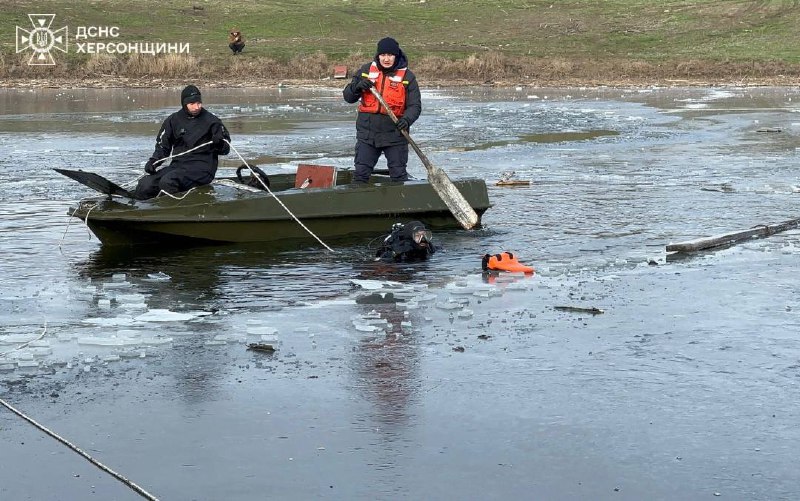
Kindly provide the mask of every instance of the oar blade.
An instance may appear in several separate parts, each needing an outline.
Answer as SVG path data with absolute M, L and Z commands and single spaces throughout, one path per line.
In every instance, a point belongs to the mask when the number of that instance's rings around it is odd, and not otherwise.
M 473 228 L 479 223 L 479 217 L 472 207 L 442 169 L 434 167 L 428 170 L 428 181 L 436 192 L 446 205 L 455 218 L 463 228 L 468 230 Z
M 74 170 L 54 168 L 55 171 L 72 179 L 103 194 L 112 195 L 116 195 L 132 199 L 135 199 L 134 194 L 121 187 L 107 179 L 95 173 L 78 170 Z
M 428 172 L 428 181 L 462 227 L 468 230 L 474 228 L 478 223 L 479 219 L 478 215 L 442 169 L 434 166 L 412 138 L 407 130 L 401 130 L 402 135 L 408 140 L 409 144 L 417 154 Z M 393 122 L 397 124 L 398 120 L 395 114 L 378 91 L 374 87 L 370 87 L 370 91 L 379 101 Z

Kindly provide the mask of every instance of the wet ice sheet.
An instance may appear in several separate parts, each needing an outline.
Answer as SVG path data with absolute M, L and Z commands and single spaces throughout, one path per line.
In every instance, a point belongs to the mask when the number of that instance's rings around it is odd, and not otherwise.
M 796 100 L 789 90 L 707 89 L 668 90 L 654 88 L 630 91 L 617 89 L 549 91 L 473 89 L 450 92 L 426 91 L 426 111 L 414 131 L 434 163 L 444 167 L 454 177 L 477 175 L 487 180 L 493 206 L 484 216 L 484 228 L 474 232 L 439 232 L 434 236 L 442 249 L 429 264 L 383 267 L 369 262 L 374 250 L 366 240 L 347 242 L 329 256 L 312 246 L 292 253 L 268 254 L 258 246 L 141 253 L 121 257 L 101 250 L 78 220 L 67 223 L 66 208 L 80 188 L 35 166 L 76 166 L 99 171 L 116 180 L 142 172 L 140 160 L 132 161 L 138 147 L 142 159 L 149 155 L 150 134 L 130 135 L 129 123 L 157 127 L 158 116 L 172 108 L 174 95 L 149 91 L 128 94 L 110 91 L 33 92 L 21 96 L 5 90 L 7 127 L 41 113 L 40 104 L 47 102 L 55 114 L 47 118 L 75 130 L 0 132 L 0 142 L 15 159 L 4 164 L 0 209 L 11 217 L 3 218 L 0 300 L 7 335 L 38 333 L 44 324 L 83 325 L 92 334 L 97 328 L 124 329 L 162 317 L 168 335 L 214 331 L 216 318 L 191 317 L 197 312 L 225 312 L 236 317 L 247 311 L 276 311 L 310 304 L 320 307 L 343 298 L 360 301 L 399 300 L 411 311 L 435 303 L 456 315 L 460 303 L 426 294 L 388 288 L 371 297 L 351 297 L 352 280 L 442 286 L 477 270 L 482 254 L 510 249 L 545 276 L 634 268 L 650 261 L 664 262 L 664 244 L 785 218 L 796 184 L 790 140 Z M 318 138 L 341 126 L 320 120 L 353 111 L 338 99 L 338 89 L 307 92 L 221 91 L 212 102 L 232 123 L 244 126 L 238 137 L 246 154 L 261 155 L 266 140 L 275 154 L 289 157 L 295 152 L 330 155 L 333 150 Z M 587 140 L 541 143 L 520 141 L 525 135 L 586 131 L 609 130 L 616 134 Z M 495 187 L 492 181 L 511 168 L 532 183 L 529 188 L 512 190 Z M 93 123 L 119 119 L 118 134 L 103 134 L 72 123 L 76 117 Z M 335 134 L 343 155 L 351 155 L 349 117 Z M 491 289 L 475 287 L 473 291 L 455 289 L 454 296 L 490 297 Z M 261 118 L 278 119 L 275 130 L 247 129 Z M 763 126 L 777 126 L 788 133 L 760 135 L 754 131 Z M 711 109 L 695 115 L 685 104 L 708 103 Z M 421 178 L 425 171 L 412 154 L 410 170 Z M 25 258 L 31 251 L 43 256 L 31 267 Z M 454 109 L 469 110 L 470 121 L 452 114 Z M 730 186 L 729 192 L 702 189 L 714 186 Z M 336 160 L 347 166 L 351 156 Z
M 486 178 L 493 204 L 480 230 L 435 232 L 438 253 L 428 263 L 375 264 L 370 239 L 338 242 L 332 255 L 314 245 L 275 253 L 252 245 L 118 253 L 103 251 L 76 220 L 65 234 L 68 204 L 87 193 L 41 166 L 83 167 L 122 181 L 139 175 L 161 115 L 174 107 L 174 93 L 99 106 L 66 97 L 8 100 L 8 114 L 52 113 L 42 131 L 15 116 L 1 122 L 0 146 L 13 154 L 0 162 L 0 276 L 0 354 L 0 379 L 6 392 L 49 417 L 79 432 L 85 422 L 95 423 L 89 441 L 111 439 L 98 446 L 113 464 L 131 465 L 130 473 L 166 497 L 227 497 L 233 481 L 251 499 L 268 470 L 273 487 L 306 498 L 330 496 L 330 486 L 344 498 L 358 498 L 357 484 L 380 486 L 368 497 L 469 498 L 488 484 L 503 498 L 613 497 L 679 499 L 720 495 L 738 498 L 797 499 L 793 389 L 798 375 L 795 333 L 800 309 L 791 271 L 797 268 L 796 231 L 682 261 L 666 262 L 664 244 L 787 219 L 796 195 L 797 91 L 754 89 L 504 91 L 476 89 L 425 93 L 425 112 L 413 132 L 434 163 L 453 175 Z M 231 92 L 217 101 L 247 155 L 271 155 L 283 172 L 307 154 L 344 166 L 352 163 L 353 115 L 334 89 L 301 96 L 303 104 L 266 92 Z M 502 275 L 489 283 L 480 272 L 481 255 L 509 250 L 538 270 L 533 278 Z M 183 465 L 176 452 L 202 435 L 206 450 L 233 451 L 238 460 L 228 464 L 206 453 L 207 463 L 182 467 L 167 479 L 152 457 Z M 2 483 L 13 499 L 83 488 L 68 465 L 66 488 L 55 474 L 24 485 Z M 14 425 L 8 440 L 21 475 L 61 456 L 44 451 L 29 462 Z M 545 142 L 522 141 L 524 135 L 596 131 L 616 132 L 589 140 Z M 131 419 L 144 402 L 180 419 L 149 423 Z M 529 188 L 510 190 L 492 184 L 508 169 L 531 181 Z M 54 390 L 24 392 L 31 380 L 48 384 L 59 377 L 71 381 L 50 397 Z M 97 403 L 77 395 L 105 382 L 118 385 Z M 293 482 L 296 467 L 322 475 L 324 486 Z M 82 498 L 91 490 L 109 499 L 119 487 L 89 488 L 71 497 Z M 247 343 L 274 343 L 275 353 L 248 352 Z M 411 173 L 424 178 L 424 168 L 412 156 Z M 126 387 L 127 377 L 141 369 L 143 376 Z M 126 442 L 121 436 L 148 436 L 151 440 Z M 762 127 L 781 129 L 781 133 L 759 134 Z M 469 122 L 452 109 L 469 110 Z M 446 468 L 416 468 L 441 462 Z M 601 315 L 580 312 L 595 306 Z

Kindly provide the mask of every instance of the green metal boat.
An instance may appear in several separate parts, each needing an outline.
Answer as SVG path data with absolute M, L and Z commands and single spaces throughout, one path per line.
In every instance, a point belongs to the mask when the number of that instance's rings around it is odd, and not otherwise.
M 359 234 L 379 234 L 387 232 L 394 222 L 421 221 L 431 229 L 458 228 L 459 224 L 428 182 L 423 180 L 410 180 L 404 183 L 391 182 L 388 176 L 375 174 L 369 184 L 351 184 L 352 171 L 336 169 L 325 187 L 308 186 L 311 177 L 301 179 L 301 173 L 269 175 L 269 191 L 252 187 L 242 177 L 218 178 L 211 184 L 171 196 L 162 195 L 146 201 L 134 200 L 129 192 L 96 174 L 82 171 L 55 169 L 61 173 L 107 195 L 84 199 L 69 210 L 69 214 L 82 219 L 104 245 L 221 243 L 246 242 L 314 241 L 314 235 L 322 240 Z M 480 217 L 491 206 L 484 180 L 475 178 L 452 181 Z

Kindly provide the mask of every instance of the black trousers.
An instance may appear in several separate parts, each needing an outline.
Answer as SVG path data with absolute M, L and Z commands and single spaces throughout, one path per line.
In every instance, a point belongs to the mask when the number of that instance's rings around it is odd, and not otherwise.
M 213 174 L 188 167 L 171 165 L 158 171 L 152 175 L 146 175 L 139 180 L 135 192 L 136 199 L 140 200 L 144 200 L 152 198 L 158 195 L 162 190 L 167 193 L 171 194 L 185 191 L 191 188 L 208 184 L 212 182 L 214 178 Z
M 380 148 L 371 145 L 361 141 L 357 141 L 355 149 L 355 156 L 354 163 L 355 171 L 354 182 L 367 183 L 381 154 L 385 156 L 390 176 L 393 181 L 404 181 L 408 179 L 407 169 L 408 153 L 408 144 L 400 144 L 387 146 Z

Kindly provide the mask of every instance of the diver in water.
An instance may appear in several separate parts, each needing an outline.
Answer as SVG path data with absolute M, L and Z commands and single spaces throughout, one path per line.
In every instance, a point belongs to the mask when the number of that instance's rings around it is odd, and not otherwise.
M 432 242 L 432 233 L 419 221 L 411 221 L 407 223 L 395 223 L 390 234 L 386 237 L 376 252 L 376 260 L 400 262 L 406 262 L 427 260 L 429 256 L 435 253 L 436 249 Z

